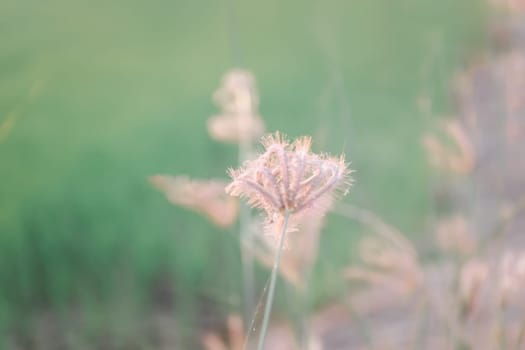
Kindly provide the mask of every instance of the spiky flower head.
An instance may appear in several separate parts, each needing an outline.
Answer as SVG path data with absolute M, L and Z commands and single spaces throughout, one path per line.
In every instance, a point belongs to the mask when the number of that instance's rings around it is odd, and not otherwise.
M 230 169 L 229 173 L 233 180 L 226 188 L 226 192 L 233 196 L 243 197 L 247 199 L 250 206 L 265 210 L 268 225 L 280 225 L 286 211 L 290 214 L 291 230 L 298 221 L 298 217 L 304 215 L 323 215 L 331 204 L 331 200 L 336 192 L 346 194 L 350 187 L 351 181 L 349 176 L 350 171 L 343 156 L 336 158 L 321 154 L 315 154 L 311 152 L 311 137 L 301 137 L 290 143 L 285 137 L 277 133 L 263 137 L 262 141 L 265 151 L 255 159 L 247 162 L 240 168 L 236 170 Z M 272 234 L 276 230 L 269 230 Z

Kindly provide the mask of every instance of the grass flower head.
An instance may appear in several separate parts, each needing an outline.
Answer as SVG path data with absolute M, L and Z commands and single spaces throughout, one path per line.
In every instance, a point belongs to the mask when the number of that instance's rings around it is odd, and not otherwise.
M 243 197 L 247 199 L 250 206 L 264 210 L 267 220 L 268 232 L 274 235 L 283 224 L 284 213 L 290 213 L 289 231 L 293 231 L 303 215 L 323 215 L 329 207 L 336 192 L 347 194 L 351 182 L 349 177 L 350 171 L 343 156 L 336 158 L 321 154 L 315 154 L 311 152 L 311 137 L 301 137 L 290 143 L 285 137 L 277 133 L 264 137 L 262 141 L 265 151 L 254 160 L 248 161 L 239 169 L 229 171 L 233 181 L 226 187 L 226 192 L 233 196 Z
M 151 183 L 165 194 L 169 201 L 177 205 L 188 208 L 201 214 L 208 218 L 212 223 L 221 228 L 225 228 L 231 226 L 237 218 L 239 208 L 238 201 L 224 194 L 224 190 L 225 183 L 221 180 L 195 180 L 183 175 L 179 176 L 157 175 L 150 177 Z

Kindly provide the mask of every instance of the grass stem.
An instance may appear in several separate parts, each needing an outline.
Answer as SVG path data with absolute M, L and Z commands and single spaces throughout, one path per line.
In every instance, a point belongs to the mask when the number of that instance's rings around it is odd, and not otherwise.
M 263 350 L 266 338 L 266 335 L 273 302 L 278 271 L 280 262 L 281 254 L 284 244 L 286 231 L 287 229 L 290 212 L 286 211 L 281 233 L 278 248 L 276 254 L 272 271 L 268 295 L 263 318 L 261 331 L 260 335 L 257 350 Z

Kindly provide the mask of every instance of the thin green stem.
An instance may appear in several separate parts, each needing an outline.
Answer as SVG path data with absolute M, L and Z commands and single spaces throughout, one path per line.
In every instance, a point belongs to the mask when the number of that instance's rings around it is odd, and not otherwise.
M 263 350 L 266 338 L 266 335 L 273 302 L 278 271 L 280 262 L 281 254 L 284 244 L 286 231 L 290 214 L 287 210 L 285 213 L 284 222 L 281 232 L 278 248 L 276 254 L 272 271 L 268 295 L 263 318 L 261 331 L 260 335 L 257 350 Z
M 246 350 L 249 344 L 251 333 L 256 331 L 254 326 L 258 315 L 260 310 L 262 307 L 263 300 L 265 296 L 269 286 L 270 281 L 270 277 L 266 282 L 258 302 L 255 308 L 254 316 L 253 316 L 245 333 L 245 337 L 244 344 L 242 350 Z

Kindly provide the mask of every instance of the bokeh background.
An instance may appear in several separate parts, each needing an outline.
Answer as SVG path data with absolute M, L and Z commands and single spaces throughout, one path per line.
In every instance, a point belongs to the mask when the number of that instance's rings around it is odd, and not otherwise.
M 430 202 L 429 180 L 431 175 L 421 145 L 421 134 L 437 119 L 454 111 L 450 90 L 452 76 L 485 45 L 486 3 L 477 0 L 227 1 L 35 1 L 3 0 L 0 6 L 0 324 L 4 349 L 50 349 L 58 338 L 64 349 L 97 348 L 120 349 L 154 347 L 155 327 L 164 327 L 176 334 L 176 348 L 195 348 L 199 330 L 241 307 L 241 269 L 236 229 L 222 233 L 196 214 L 171 205 L 148 181 L 148 176 L 159 173 L 226 178 L 226 168 L 237 164 L 237 148 L 212 141 L 206 131 L 206 119 L 218 111 L 210 98 L 226 71 L 237 66 L 251 70 L 256 78 L 261 98 L 260 110 L 269 131 L 279 130 L 291 136 L 314 135 L 315 149 L 337 153 L 345 150 L 355 172 L 356 185 L 345 200 L 370 209 L 406 232 L 416 236 L 424 230 Z M 341 287 L 330 272 L 346 264 L 359 229 L 330 217 L 322 237 L 320 260 L 314 274 L 312 290 L 318 303 L 337 297 Z M 174 321 L 152 322 L 159 313 L 171 315 Z M 422 113 L 420 104 L 430 103 L 432 113 Z M 261 288 L 268 272 L 259 270 Z

